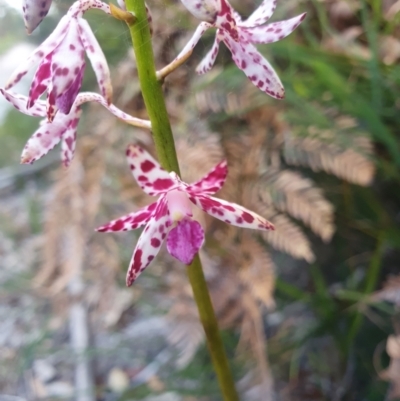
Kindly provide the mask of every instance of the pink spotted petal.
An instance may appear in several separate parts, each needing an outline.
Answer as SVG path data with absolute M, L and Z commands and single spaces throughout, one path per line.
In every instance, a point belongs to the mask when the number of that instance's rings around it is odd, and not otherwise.
M 29 93 L 29 99 L 27 107 L 31 108 L 39 98 L 46 90 L 49 85 L 51 76 L 51 60 L 52 54 L 50 53 L 42 60 L 36 72 L 31 85 Z
M 246 40 L 254 44 L 270 43 L 278 41 L 286 37 L 294 31 L 300 24 L 304 20 L 306 13 L 300 15 L 285 21 L 281 21 L 273 23 L 263 26 L 258 26 L 251 28 L 241 28 L 241 33 Z
M 258 8 L 252 13 L 248 19 L 240 24 L 240 26 L 245 27 L 252 27 L 256 26 L 261 25 L 268 21 L 272 15 L 275 10 L 276 6 L 276 0 L 264 0 Z
M 5 89 L 9 89 L 20 81 L 23 76 L 27 73 L 30 68 L 37 64 L 47 55 L 53 52 L 54 50 L 60 43 L 64 38 L 68 30 L 71 20 L 68 16 L 64 16 L 60 21 L 56 28 L 44 42 L 29 56 L 25 62 L 21 63 L 19 67 L 15 70 L 9 79 L 6 84 Z
M 192 51 L 202 36 L 207 30 L 213 26 L 213 25 L 206 22 L 201 22 L 197 27 L 194 34 L 192 36 L 183 49 L 174 60 L 174 61 L 179 59 L 186 55 L 188 52 Z
M 217 32 L 213 45 L 211 49 L 199 64 L 196 68 L 196 72 L 199 74 L 204 74 L 210 70 L 214 64 L 217 56 L 218 55 L 219 45 L 219 44 L 221 40 L 220 34 L 219 36 Z
M 98 83 L 102 94 L 106 101 L 110 104 L 112 100 L 112 90 L 113 92 L 111 81 L 110 72 L 107 61 L 103 52 L 87 21 L 83 19 L 79 19 L 79 31 L 82 42 L 97 78 Z
M 180 0 L 190 13 L 200 20 L 205 21 L 212 23 L 215 21 L 217 15 L 220 10 L 221 6 L 219 0 Z
M 239 40 L 237 25 L 237 13 L 232 7 L 227 0 L 220 0 L 220 11 L 218 14 L 214 25 L 219 28 L 220 28 L 235 41 Z
M 49 10 L 53 0 L 23 0 L 23 13 L 25 25 L 28 34 L 31 34 L 41 22 L 47 14 Z
M 284 88 L 278 76 L 273 68 L 270 64 L 257 50 L 251 43 L 241 42 L 236 42 L 228 35 L 224 34 L 224 42 L 230 50 L 235 64 L 242 70 L 255 86 L 272 97 L 279 99 L 284 98 Z
M 180 186 L 171 176 L 167 171 L 163 169 L 160 165 L 151 155 L 138 145 L 130 145 L 127 150 L 126 154 L 128 163 L 134 177 L 143 191 L 152 196 L 161 194 Z
M 25 114 L 30 116 L 41 117 L 46 117 L 46 105 L 44 101 L 37 101 L 34 106 L 28 109 L 27 106 L 28 101 L 28 97 L 23 95 L 17 94 L 11 91 L 7 91 L 0 87 L 0 91 L 7 101 L 11 103 L 17 110 Z
M 194 204 L 210 215 L 231 225 L 247 228 L 262 230 L 273 230 L 274 228 L 272 223 L 255 213 L 239 205 L 220 199 L 205 195 L 194 195 L 189 198 Z
M 130 115 L 124 112 L 112 104 L 108 104 L 106 100 L 100 95 L 96 93 L 90 92 L 81 92 L 77 97 L 75 104 L 80 105 L 84 103 L 93 101 L 99 103 L 109 111 L 115 116 L 123 121 L 128 124 L 147 129 L 151 129 L 151 125 L 150 121 L 137 118 Z
M 80 1 L 75 1 L 69 9 L 68 12 L 68 16 L 70 17 L 77 18 L 81 18 L 85 12 L 89 10 L 90 9 L 98 9 L 110 15 L 111 13 L 109 5 L 101 0 L 78 0 Z
M 49 108 L 57 104 L 59 96 L 68 95 L 62 99 L 60 104 L 63 108 L 64 112 L 68 113 L 70 108 L 75 100 L 77 93 L 76 86 L 81 84 L 82 70 L 85 65 L 84 49 L 79 35 L 77 19 L 72 19 L 67 33 L 64 39 L 57 48 L 53 51 L 51 70 L 52 80 L 48 98 L 49 107 L 48 114 L 51 122 L 51 115 L 56 113 Z
M 167 238 L 167 250 L 171 255 L 186 265 L 190 265 L 192 262 L 195 256 L 204 243 L 205 236 L 204 235 L 204 231 L 200 224 L 196 221 L 188 219 L 183 219 L 177 223 L 176 227 L 172 228 L 169 232 Z
M 204 177 L 198 181 L 189 185 L 187 191 L 193 194 L 213 194 L 221 189 L 226 179 L 228 171 L 227 166 L 227 161 L 224 160 L 217 165 Z
M 121 217 L 110 222 L 96 229 L 96 231 L 101 232 L 113 232 L 128 231 L 136 229 L 143 226 L 148 223 L 150 219 L 153 215 L 157 206 L 159 201 L 157 201 L 137 211 Z
M 76 146 L 77 132 L 77 128 L 79 121 L 81 113 L 81 109 L 79 107 L 75 107 L 68 115 L 69 118 L 67 128 L 63 134 L 61 142 L 61 158 L 63 163 L 65 167 L 69 166 L 74 156 Z
M 26 144 L 21 155 L 21 164 L 31 164 L 45 155 L 59 143 L 62 136 L 68 128 L 68 116 L 60 114 L 60 116 L 51 123 L 44 121 L 37 130 L 31 137 Z
M 81 68 L 77 73 L 72 83 L 66 91 L 56 98 L 56 108 L 60 110 L 64 114 L 68 114 L 70 111 L 76 99 L 82 85 L 83 78 L 85 67 L 84 63 Z
M 127 286 L 131 286 L 133 283 L 147 266 L 148 266 L 158 253 L 169 229 L 170 222 L 165 199 L 161 198 L 157 203 L 157 207 L 155 215 L 150 219 L 139 239 L 133 254 L 127 274 L 126 281 Z

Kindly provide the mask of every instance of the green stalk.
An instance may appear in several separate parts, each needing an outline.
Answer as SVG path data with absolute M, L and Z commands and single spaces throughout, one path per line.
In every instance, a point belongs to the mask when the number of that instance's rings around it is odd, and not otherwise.
M 144 0 L 126 0 L 127 10 L 135 14 L 136 21 L 128 25 L 129 27 L 136 59 L 137 69 L 143 97 L 152 127 L 152 133 L 159 161 L 163 168 L 169 171 L 175 171 L 178 175 L 180 173 L 173 136 L 162 90 L 161 84 L 157 79 L 149 26 L 148 24 Z M 225 401 L 235 401 L 239 400 L 219 331 L 218 324 L 209 294 L 200 259 L 197 255 L 192 264 L 188 266 L 187 271 L 203 327 L 205 331 L 208 346 L 221 390 Z

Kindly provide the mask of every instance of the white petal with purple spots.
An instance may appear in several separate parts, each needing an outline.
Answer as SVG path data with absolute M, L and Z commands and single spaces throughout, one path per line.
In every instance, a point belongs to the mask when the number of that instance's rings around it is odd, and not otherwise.
M 141 227 L 148 223 L 148 222 L 153 215 L 157 207 L 159 201 L 157 201 L 135 212 L 128 214 L 117 219 L 113 220 L 106 224 L 96 229 L 96 231 L 101 232 L 111 232 L 130 231 Z
M 224 33 L 224 42 L 230 50 L 235 64 L 242 70 L 255 86 L 272 97 L 279 99 L 284 98 L 284 88 L 278 76 L 273 68 L 270 64 L 257 50 L 251 43 L 241 42 L 236 42 Z
M 288 20 L 276 22 L 263 26 L 258 26 L 251 28 L 240 28 L 240 32 L 246 40 L 252 43 L 257 44 L 273 43 L 283 39 L 293 32 L 300 24 L 304 20 L 306 13 L 300 15 L 295 17 Z
M 194 195 L 190 197 L 191 201 L 205 212 L 210 215 L 229 224 L 245 228 L 264 230 L 273 230 L 274 228 L 272 223 L 255 213 L 239 205 L 217 198 L 206 195 Z
M 166 192 L 178 187 L 179 185 L 171 176 L 167 171 L 163 169 L 157 161 L 147 152 L 142 148 L 136 145 L 130 145 L 127 150 L 126 154 L 128 163 L 134 177 L 143 191 L 152 196 L 155 196 Z
M 23 0 L 23 6 L 22 6 L 25 25 L 28 34 L 31 34 L 41 22 L 47 14 L 49 10 L 53 0 Z
M 187 186 L 187 192 L 194 194 L 200 193 L 205 194 L 213 194 L 221 189 L 226 179 L 228 171 L 227 166 L 227 161 L 225 160 L 215 166 L 208 174 L 198 181 Z
M 268 21 L 273 14 L 275 10 L 276 6 L 276 0 L 263 0 L 259 7 L 253 12 L 248 19 L 239 24 L 243 27 L 252 27 L 261 25 Z
M 112 100 L 112 87 L 110 73 L 107 61 L 103 52 L 87 21 L 83 19 L 79 19 L 79 29 L 82 42 L 97 78 L 98 83 L 102 94 L 109 104 Z
M 150 220 L 143 231 L 139 239 L 133 254 L 127 274 L 126 281 L 127 286 L 133 285 L 133 283 L 143 271 L 148 266 L 158 253 L 169 229 L 169 217 L 165 199 L 163 198 L 158 202 L 156 213 Z

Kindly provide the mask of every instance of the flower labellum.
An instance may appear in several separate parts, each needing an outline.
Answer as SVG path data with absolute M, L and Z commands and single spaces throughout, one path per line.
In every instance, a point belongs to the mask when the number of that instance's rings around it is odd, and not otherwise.
M 121 217 L 98 228 L 97 231 L 104 232 L 126 231 L 144 227 L 133 254 L 127 274 L 126 282 L 128 286 L 132 285 L 144 269 L 148 266 L 158 253 L 165 238 L 168 252 L 174 257 L 187 265 L 191 263 L 194 257 L 204 243 L 204 231 L 200 224 L 193 219 L 192 208 L 193 204 L 212 216 L 229 224 L 246 228 L 265 230 L 273 230 L 274 226 L 264 218 L 249 210 L 239 205 L 210 196 L 223 187 L 227 174 L 227 161 L 222 161 L 205 176 L 197 182 L 190 184 L 183 182 L 174 171 L 169 173 L 161 167 L 159 163 L 142 148 L 137 145 L 130 145 L 127 150 L 127 160 L 133 175 L 141 188 L 149 195 L 159 197 L 157 201 L 137 211 Z
M 23 0 L 23 4 L 22 6 L 25 25 L 28 34 L 32 33 L 42 21 L 47 14 L 49 10 L 53 0 Z
M 195 0 L 181 0 L 187 9 L 196 17 L 203 20 L 189 41 L 176 59 L 180 58 L 186 53 L 192 50 L 206 30 L 212 27 L 217 27 L 215 40 L 211 49 L 200 63 L 196 69 L 197 73 L 203 74 L 209 71 L 213 66 L 217 56 L 220 42 L 224 42 L 232 54 L 232 58 L 238 68 L 242 70 L 255 86 L 272 97 L 279 99 L 284 98 L 284 88 L 276 72 L 267 60 L 259 53 L 254 44 L 264 44 L 278 41 L 286 37 L 296 29 L 305 17 L 305 13 L 285 21 L 276 22 L 264 25 L 272 15 L 276 6 L 276 0 L 264 0 L 258 8 L 244 21 L 226 0 L 209 0 L 205 1 Z
M 84 12 L 91 8 L 97 8 L 109 14 L 110 10 L 108 5 L 99 0 L 82 0 L 74 3 L 69 10 L 67 15 L 62 18 L 53 32 L 14 72 L 7 82 L 5 89 L 8 90 L 18 83 L 28 70 L 38 64 L 30 89 L 27 107 L 31 108 L 46 90 L 48 94 L 47 101 L 47 115 L 49 122 L 53 120 L 58 110 L 65 115 L 69 113 L 81 87 L 85 66 L 85 51 L 92 65 L 103 97 L 110 105 L 112 96 L 112 89 L 109 68 L 104 55 L 87 21 L 82 18 Z
M 39 127 L 27 142 L 21 156 L 21 164 L 31 164 L 45 155 L 61 141 L 61 152 L 63 164 L 67 167 L 73 159 L 76 145 L 77 128 L 81 114 L 81 104 L 93 101 L 102 105 L 118 118 L 131 125 L 149 129 L 151 128 L 150 122 L 133 117 L 125 113 L 113 105 L 109 105 L 101 95 L 89 92 L 83 92 L 78 95 L 68 115 L 60 113 L 56 115 L 53 121 L 43 120 Z M 42 118 L 46 116 L 46 105 L 44 101 L 39 100 L 31 107 L 27 109 L 27 97 L 0 88 L 0 93 L 18 110 L 23 113 L 28 115 Z

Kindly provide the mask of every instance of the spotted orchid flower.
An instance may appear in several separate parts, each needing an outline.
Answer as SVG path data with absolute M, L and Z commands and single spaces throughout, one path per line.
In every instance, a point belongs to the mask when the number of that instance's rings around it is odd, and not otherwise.
M 73 4 L 66 15 L 61 19 L 58 25 L 52 33 L 14 72 L 6 84 L 5 89 L 9 89 L 19 82 L 24 75 L 34 66 L 38 65 L 30 88 L 27 108 L 30 109 L 44 92 L 47 91 L 47 116 L 49 121 L 53 120 L 58 110 L 65 115 L 69 113 L 81 87 L 85 66 L 85 51 L 92 64 L 103 97 L 107 103 L 111 103 L 112 91 L 109 68 L 104 55 L 87 21 L 82 18 L 84 12 L 91 8 L 96 8 L 110 14 L 110 10 L 108 5 L 99 0 L 80 0 Z
M 29 139 L 24 148 L 21 157 L 21 164 L 31 164 L 45 155 L 61 141 L 61 155 L 62 161 L 65 166 L 69 165 L 73 158 L 76 144 L 77 128 L 81 114 L 81 104 L 88 102 L 97 102 L 103 106 L 118 118 L 129 124 L 142 128 L 150 129 L 151 125 L 149 121 L 136 118 L 127 114 L 112 104 L 108 104 L 106 100 L 99 94 L 88 92 L 82 92 L 77 97 L 68 115 L 58 113 L 51 123 L 47 119 L 43 120 L 39 127 Z M 28 115 L 42 118 L 46 116 L 46 103 L 40 99 L 31 107 L 27 108 L 27 97 L 0 88 L 0 91 L 8 102 L 21 112 Z
M 28 34 L 32 33 L 42 21 L 47 14 L 49 10 L 53 0 L 23 0 L 22 6 L 25 25 Z
M 220 199 L 212 197 L 224 184 L 227 174 L 227 164 L 225 160 L 218 164 L 205 176 L 197 182 L 190 184 L 181 181 L 175 172 L 169 173 L 161 167 L 157 161 L 138 145 L 130 145 L 127 150 L 127 160 L 133 175 L 139 185 L 149 196 L 159 196 L 157 201 L 137 211 L 121 217 L 106 224 L 96 230 L 102 232 L 111 232 L 132 230 L 145 226 L 133 254 L 127 274 L 126 282 L 129 287 L 157 255 L 165 238 L 168 252 L 174 257 L 186 265 L 190 264 L 204 242 L 204 231 L 200 224 L 193 219 L 192 204 L 197 206 L 208 214 L 229 224 L 247 228 L 266 230 L 274 230 L 273 225 L 265 219 L 239 205 Z
M 226 0 L 181 0 L 187 9 L 196 17 L 202 20 L 191 39 L 175 60 L 179 59 L 192 50 L 206 30 L 212 27 L 217 27 L 215 40 L 212 47 L 196 69 L 197 73 L 203 74 L 209 71 L 213 66 L 217 56 L 220 42 L 224 42 L 230 51 L 233 59 L 238 68 L 242 70 L 255 86 L 272 97 L 279 99 L 284 98 L 284 88 L 278 76 L 272 66 L 257 50 L 254 44 L 262 44 L 275 42 L 284 38 L 294 31 L 305 17 L 305 13 L 285 21 L 276 22 L 265 25 L 274 12 L 276 5 L 276 0 L 264 0 L 258 8 L 244 21 Z

